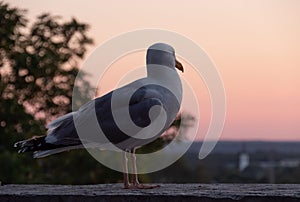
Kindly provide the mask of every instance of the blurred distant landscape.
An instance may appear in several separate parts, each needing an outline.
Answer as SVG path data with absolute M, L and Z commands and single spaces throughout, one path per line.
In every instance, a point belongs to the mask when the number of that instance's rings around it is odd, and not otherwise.
M 198 159 L 198 155 L 202 142 L 194 142 L 186 154 L 178 161 L 173 165 L 158 173 L 150 174 L 156 180 L 164 182 L 178 182 L 185 183 L 190 182 L 199 183 L 197 182 L 206 183 L 300 183 L 300 142 L 279 142 L 257 141 L 247 141 L 243 142 L 235 141 L 219 141 L 213 151 L 205 159 L 201 160 Z
M 170 166 L 160 171 L 152 173 L 140 175 L 141 181 L 148 183 L 279 183 L 289 183 L 294 184 L 300 183 L 300 142 L 271 142 L 251 141 L 247 142 L 231 141 L 220 141 L 209 155 L 203 160 L 198 160 L 198 155 L 202 142 L 194 142 L 189 149 L 180 159 Z M 0 149 L 0 160 L 1 164 L 0 171 L 0 181 L 4 184 L 14 183 L 63 184 L 85 184 L 118 183 L 122 182 L 122 173 L 110 169 L 104 166 L 91 157 L 87 151 L 83 150 L 76 150 L 40 159 L 33 159 L 29 153 L 20 155 L 15 151 L 9 152 L 3 150 L 3 144 Z M 178 144 L 167 152 L 175 152 L 186 143 L 182 142 L 178 142 Z M 157 142 L 162 142 L 160 138 Z

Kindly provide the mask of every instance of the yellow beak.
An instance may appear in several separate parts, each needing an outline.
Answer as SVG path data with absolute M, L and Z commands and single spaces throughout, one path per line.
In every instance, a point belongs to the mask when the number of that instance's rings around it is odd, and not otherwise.
M 176 61 L 175 66 L 175 67 L 181 71 L 184 72 L 183 66 L 176 58 L 175 63 Z

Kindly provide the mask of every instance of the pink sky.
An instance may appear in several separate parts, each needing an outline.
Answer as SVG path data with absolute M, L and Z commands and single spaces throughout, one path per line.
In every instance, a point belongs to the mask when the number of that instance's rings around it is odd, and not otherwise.
M 90 36 L 95 39 L 95 47 L 112 37 L 121 33 L 144 28 L 158 28 L 165 29 L 182 34 L 194 41 L 206 51 L 217 66 L 223 80 L 227 98 L 227 113 L 226 122 L 221 139 L 250 140 L 300 140 L 300 38 L 300 1 L 296 0 L 221 0 L 201 1 L 197 0 L 185 2 L 175 0 L 159 1 L 134 1 L 130 4 L 119 1 L 100 1 L 64 0 L 40 1 L 28 0 L 24 1 L 10 0 L 11 5 L 27 9 L 30 20 L 42 12 L 49 12 L 53 14 L 60 15 L 68 19 L 72 16 L 91 25 Z M 210 114 L 209 98 L 202 83 L 198 93 L 201 113 L 199 136 L 203 136 L 208 126 Z M 185 79 L 192 79 L 192 72 L 186 69 Z M 194 80 L 193 83 L 202 81 Z

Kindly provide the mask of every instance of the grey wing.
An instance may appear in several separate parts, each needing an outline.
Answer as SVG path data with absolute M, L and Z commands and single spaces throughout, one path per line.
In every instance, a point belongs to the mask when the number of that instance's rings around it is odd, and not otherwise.
M 112 140 L 107 138 L 107 136 L 113 136 L 112 139 L 123 140 L 127 138 L 126 134 L 124 135 L 118 128 L 112 115 L 112 106 L 111 101 L 114 92 L 118 95 L 118 101 L 114 106 L 114 110 L 118 111 L 128 110 L 128 104 L 129 104 L 130 115 L 132 120 L 137 126 L 144 127 L 150 124 L 149 113 L 150 108 L 155 105 L 161 105 L 162 93 L 158 90 L 154 88 L 149 88 L 143 87 L 137 90 L 135 88 L 137 81 L 109 93 L 103 96 L 90 101 L 81 107 L 78 111 L 67 114 L 55 120 L 47 125 L 48 131 L 45 141 L 48 143 L 59 145 L 77 145 L 83 142 L 86 143 L 96 142 L 105 144 Z M 101 134 L 97 133 L 99 125 L 105 134 L 106 138 L 101 138 Z M 79 137 L 77 132 L 78 127 L 85 133 Z M 129 103 L 127 102 L 126 97 L 133 92 L 134 92 L 131 97 Z M 125 123 L 126 119 L 124 119 Z
M 47 135 L 45 138 L 46 143 L 48 143 L 56 145 L 78 145 L 82 143 L 78 137 L 74 124 L 73 117 L 76 112 L 71 112 L 56 119 L 49 124 L 47 126 L 48 132 L 47 130 Z
M 99 102 L 103 101 L 100 99 L 98 104 L 96 99 L 96 112 L 99 123 L 104 135 L 109 142 L 118 145 L 130 139 L 135 139 L 131 142 L 139 145 L 134 145 L 122 144 L 121 148 L 123 149 L 130 148 L 144 144 L 145 140 L 139 141 L 133 137 L 144 128 L 150 125 L 151 121 L 149 115 L 150 109 L 154 106 L 163 106 L 161 97 L 164 95 L 160 91 L 150 86 L 145 86 L 138 89 L 129 89 L 132 85 L 130 85 L 113 92 L 117 94 L 115 98 L 111 93 L 108 101 L 104 105 Z M 131 127 L 131 123 L 132 124 L 136 125 Z M 130 99 L 128 101 L 128 95 Z M 111 102 L 117 102 L 113 104 Z

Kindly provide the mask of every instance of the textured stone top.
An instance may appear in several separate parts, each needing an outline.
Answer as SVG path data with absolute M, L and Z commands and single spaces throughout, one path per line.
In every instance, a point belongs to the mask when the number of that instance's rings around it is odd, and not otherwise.
M 122 184 L 100 184 L 98 185 L 6 185 L 0 186 L 0 201 L 52 201 L 107 201 L 138 201 L 142 200 L 149 201 L 170 201 L 174 202 L 179 201 L 197 201 L 201 200 L 208 201 L 300 201 L 300 184 L 296 185 L 290 184 L 235 184 L 160 184 L 160 188 L 148 189 L 123 189 Z

